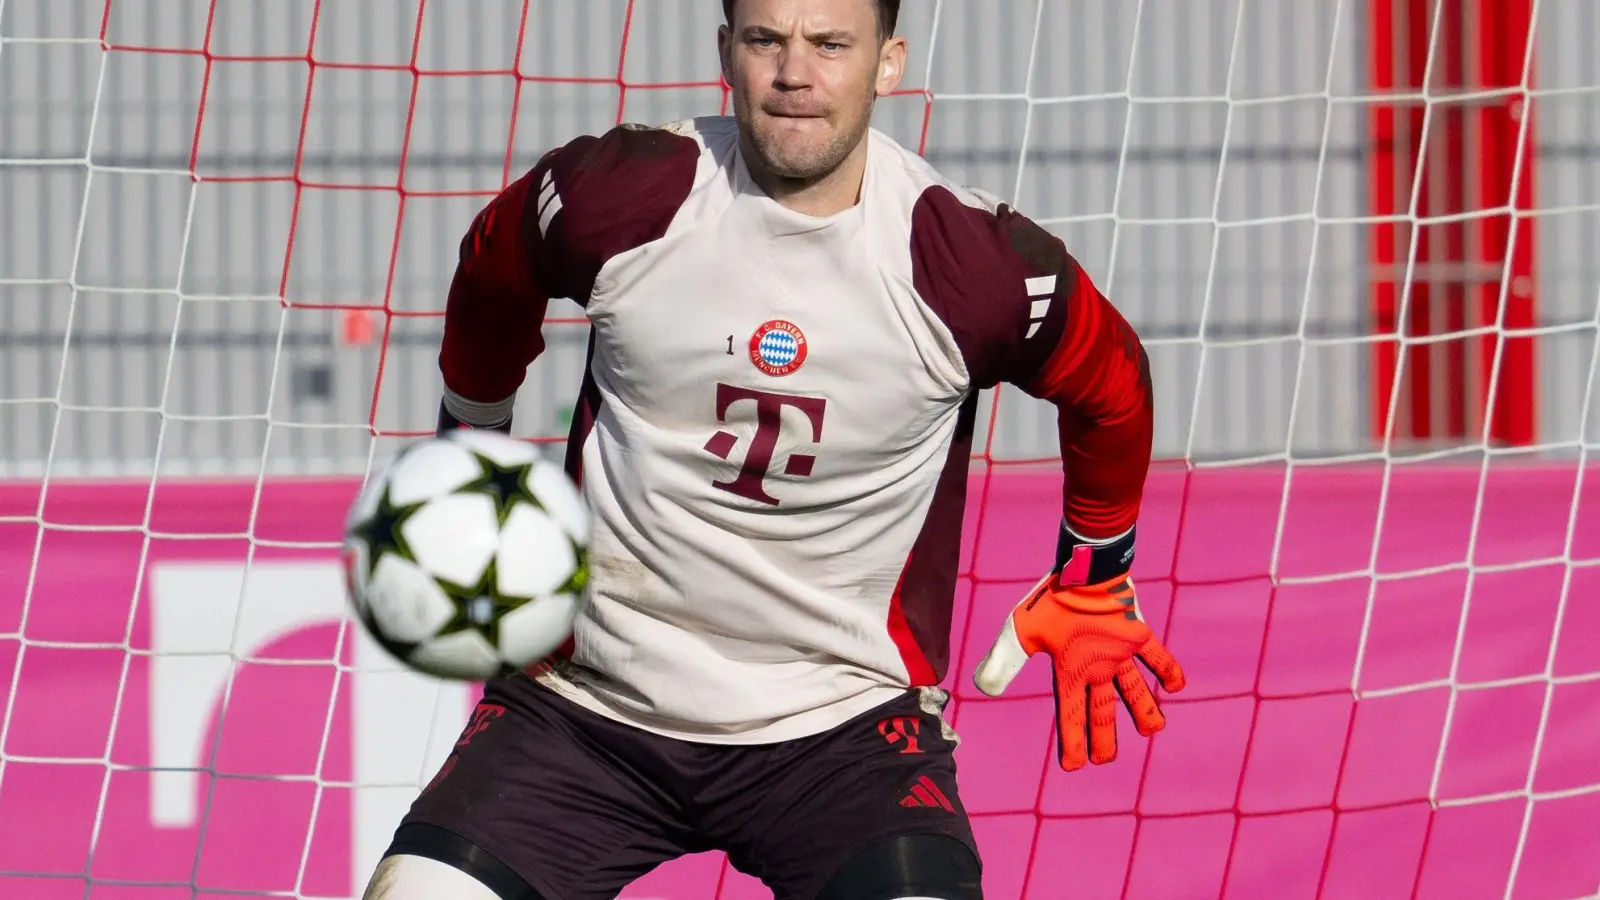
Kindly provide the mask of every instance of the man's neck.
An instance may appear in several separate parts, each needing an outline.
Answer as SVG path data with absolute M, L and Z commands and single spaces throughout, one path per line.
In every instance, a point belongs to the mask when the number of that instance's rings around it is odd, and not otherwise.
M 832 216 L 854 206 L 859 200 L 868 160 L 868 139 L 864 138 L 836 168 L 814 179 L 784 178 L 762 167 L 748 144 L 741 138 L 741 150 L 752 179 L 772 200 L 793 211 L 816 217 Z

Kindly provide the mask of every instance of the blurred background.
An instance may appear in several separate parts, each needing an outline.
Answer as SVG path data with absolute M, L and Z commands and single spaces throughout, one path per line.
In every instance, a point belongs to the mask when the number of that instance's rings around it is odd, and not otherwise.
M 1600 435 L 1600 416 L 1579 433 L 1593 377 L 1600 213 L 1599 4 L 1574 0 L 1500 0 L 1155 0 L 1115 3 L 1009 0 L 907 0 L 900 24 L 913 50 L 904 95 L 882 102 L 875 124 L 958 180 L 1008 199 L 1058 233 L 1149 342 L 1158 390 L 1159 455 L 1203 459 L 1333 455 L 1482 444 L 1489 383 L 1505 418 L 1490 435 L 1493 446 L 1575 445 Z M 0 105 L 0 463 L 7 472 L 149 472 L 163 423 L 162 470 L 234 473 L 364 471 L 376 431 L 424 431 L 437 404 L 439 319 L 460 233 L 486 198 L 552 146 L 623 120 L 659 123 L 723 108 L 712 38 L 721 8 L 708 0 L 569 0 L 442 2 L 346 0 L 314 2 L 12 1 L 3 6 Z M 562 435 L 582 363 L 583 326 L 557 324 L 519 402 L 519 432 Z M 1051 457 L 1055 432 L 1042 409 L 1014 393 L 1002 398 L 995 457 Z M 1536 119 L 1521 142 L 1522 72 L 1530 24 L 1538 35 L 1529 73 Z M 1520 216 L 1509 234 L 1513 177 Z
M 1173 726 L 1149 742 L 1125 735 L 1118 763 L 1065 777 L 1054 768 L 1049 673 L 1032 665 L 1003 700 L 977 697 L 966 676 L 1053 547 L 1060 485 L 1053 413 L 1011 388 L 988 397 L 969 498 L 948 678 L 963 781 L 994 900 L 1129 897 L 1567 898 L 1600 896 L 1600 485 L 1591 458 L 1600 436 L 1600 3 L 1593 0 L 905 0 L 899 28 L 912 45 L 904 91 L 879 103 L 874 125 L 955 179 L 1010 201 L 1057 234 L 1134 325 L 1149 348 L 1157 397 L 1157 455 L 1140 521 L 1140 607 L 1190 673 L 1190 688 L 1164 702 Z M 448 752 L 475 692 L 401 671 L 348 617 L 337 551 L 347 504 L 364 476 L 436 421 L 441 312 L 461 235 L 479 208 L 551 147 L 624 121 L 658 123 L 724 111 L 713 41 L 721 4 L 698 0 L 0 0 L 0 738 L 0 897 L 28 900 L 356 896 L 406 805 Z M 515 413 L 518 435 L 557 442 L 566 434 L 587 336 L 577 305 L 558 300 Z M 628 900 L 770 897 L 706 853 L 665 867 L 629 889 Z

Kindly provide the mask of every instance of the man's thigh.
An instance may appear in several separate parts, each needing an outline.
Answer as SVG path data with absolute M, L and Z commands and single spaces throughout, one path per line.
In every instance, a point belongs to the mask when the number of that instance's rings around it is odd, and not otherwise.
M 451 753 L 402 821 L 389 852 L 426 856 L 460 868 L 490 883 L 506 880 L 508 870 L 547 900 L 609 900 L 630 882 L 662 862 L 691 851 L 693 841 L 680 813 L 652 736 L 591 714 L 519 674 L 491 682 Z
M 978 897 L 978 865 L 971 825 L 957 791 L 954 741 L 945 737 L 939 712 L 921 707 L 916 692 L 907 695 L 818 736 L 741 751 L 724 782 L 728 791 L 709 830 L 720 845 L 727 847 L 734 866 L 765 881 L 779 900 L 813 900 L 827 886 L 830 895 L 869 898 L 849 889 L 839 895 L 835 876 L 869 881 L 876 885 L 889 882 L 923 885 L 929 896 L 968 900 Z M 884 866 L 899 869 L 895 874 L 877 872 Z M 950 857 L 969 854 L 952 867 Z

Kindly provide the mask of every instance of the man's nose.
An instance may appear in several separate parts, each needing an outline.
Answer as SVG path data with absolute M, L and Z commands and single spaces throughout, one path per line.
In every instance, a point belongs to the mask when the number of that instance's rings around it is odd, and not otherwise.
M 781 89 L 796 90 L 811 86 L 814 76 L 814 62 L 808 46 L 791 44 L 779 55 L 779 63 L 774 84 Z

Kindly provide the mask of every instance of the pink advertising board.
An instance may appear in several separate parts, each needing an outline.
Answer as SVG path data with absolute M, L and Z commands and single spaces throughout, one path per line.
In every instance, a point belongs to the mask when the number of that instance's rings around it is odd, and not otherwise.
M 1592 894 L 1600 877 L 1600 607 L 1600 523 L 1600 487 L 1568 466 L 1493 471 L 1478 509 L 1478 469 L 1399 470 L 1386 483 L 1380 469 L 1296 469 L 1278 541 L 1285 471 L 1159 469 L 1151 479 L 1137 563 L 1143 607 L 1189 670 L 1192 688 L 1166 703 L 1173 727 L 1146 745 L 1123 719 L 1123 756 L 1115 765 L 1069 776 L 1053 771 L 1049 675 L 1035 662 L 1003 700 L 977 699 L 966 680 L 1012 601 L 1051 555 L 1060 476 L 1047 471 L 974 478 L 963 569 L 954 640 L 962 791 L 976 816 L 989 898 L 1260 897 L 1500 897 L 1515 864 L 1518 898 Z M 355 482 L 343 481 L 208 482 L 172 480 L 159 484 L 52 481 L 42 503 L 38 483 L 0 484 L 0 697 L 6 697 L 0 777 L 0 898 L 158 900 L 272 891 L 325 898 L 355 896 L 401 811 L 453 741 L 474 696 L 470 687 L 437 684 L 401 671 L 347 622 L 334 542 Z M 629 889 L 626 899 L 771 896 L 711 853 L 667 865 Z M 1361 701 L 1351 699 L 1359 657 Z

